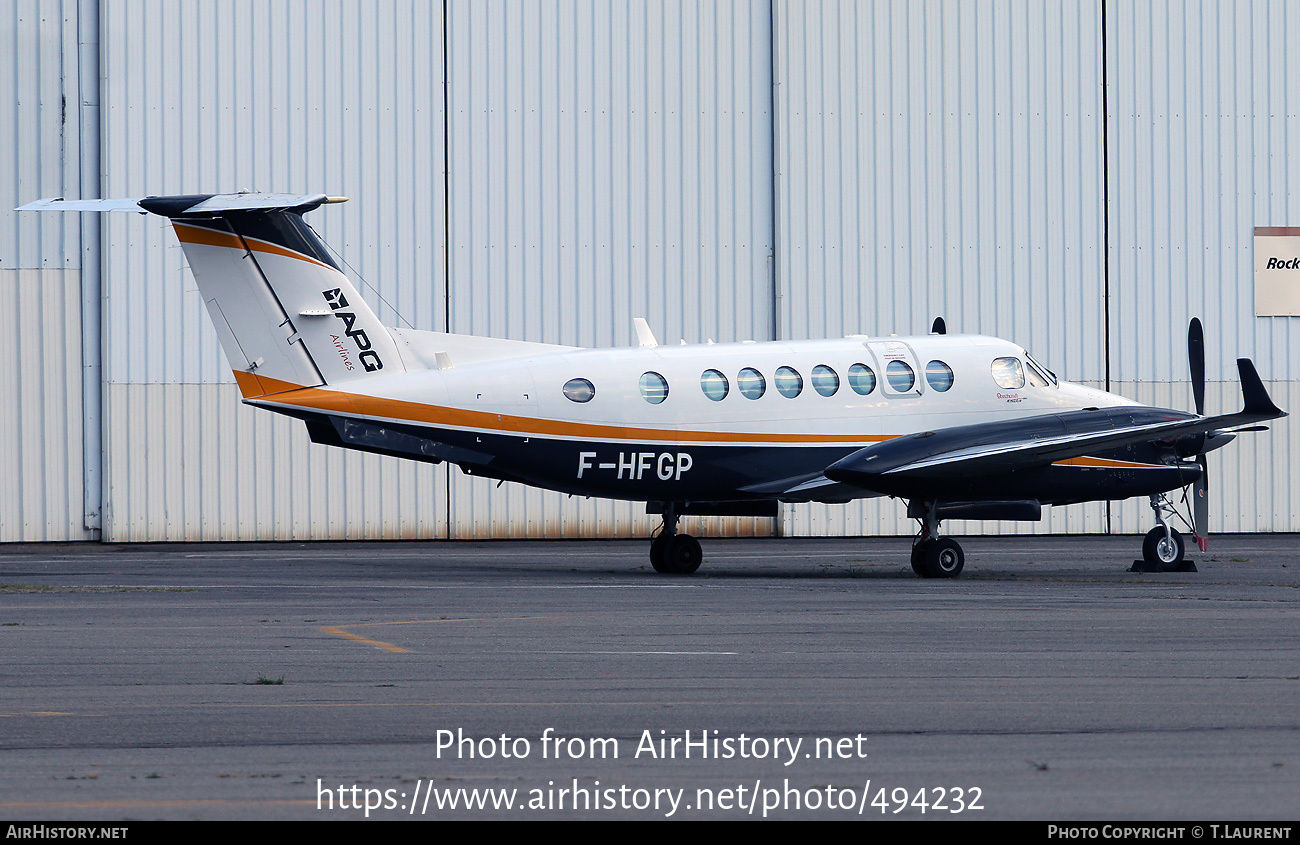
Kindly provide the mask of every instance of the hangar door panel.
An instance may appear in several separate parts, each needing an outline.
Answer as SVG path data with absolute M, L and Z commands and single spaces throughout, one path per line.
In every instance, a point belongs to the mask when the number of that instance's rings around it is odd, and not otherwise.
M 371 284 L 363 293 L 385 323 L 444 329 L 442 25 L 441 8 L 429 3 L 290 0 L 260 3 L 178 3 L 171 0 L 101 0 L 103 192 L 112 197 L 250 190 L 351 196 L 352 202 L 319 209 L 304 219 Z M 105 214 L 104 230 L 105 516 L 105 540 L 287 539 L 446 536 L 445 469 L 310 444 L 302 422 L 243 407 L 209 316 L 166 220 Z M 224 314 L 237 331 L 238 315 Z
M 449 15 L 450 143 L 450 331 L 583 346 L 634 345 L 632 317 L 645 317 L 663 343 L 769 339 L 771 327 L 772 188 L 770 23 L 768 3 L 588 2 L 570 3 L 451 2 Z M 578 499 L 456 475 L 450 477 L 453 536 L 645 536 L 651 523 L 642 505 Z M 703 530 L 768 534 L 772 520 L 718 520 Z

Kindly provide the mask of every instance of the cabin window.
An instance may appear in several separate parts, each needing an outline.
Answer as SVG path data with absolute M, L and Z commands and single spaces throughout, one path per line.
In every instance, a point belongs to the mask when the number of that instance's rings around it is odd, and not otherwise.
M 776 371 L 774 380 L 777 391 L 787 398 L 795 398 L 800 394 L 803 388 L 803 380 L 800 374 L 792 368 L 787 366 L 781 366 Z
M 664 377 L 658 373 L 651 371 L 643 374 L 640 379 L 639 386 L 642 397 L 651 404 L 660 404 L 667 398 L 669 391 L 668 383 Z
M 932 360 L 926 366 L 926 380 L 931 388 L 939 392 L 944 392 L 951 388 L 954 380 L 953 372 L 947 364 L 938 360 Z
M 893 390 L 901 393 L 911 391 L 915 383 L 915 375 L 911 367 L 905 361 L 893 360 L 886 365 L 886 376 Z
M 876 384 L 876 377 L 874 371 L 867 365 L 860 363 L 855 363 L 848 369 L 848 380 L 851 387 L 855 392 L 861 395 L 869 395 L 874 391 Z
M 723 373 L 714 369 L 710 369 L 703 372 L 700 378 L 701 389 L 708 398 L 714 401 L 720 401 L 728 395 L 729 389 L 729 382 Z
M 840 384 L 838 375 L 832 368 L 826 365 L 818 365 L 813 369 L 811 378 L 814 388 L 820 395 L 828 397 L 833 396 L 838 390 Z
M 584 378 L 574 378 L 566 382 L 562 389 L 564 395 L 573 402 L 584 403 L 590 401 L 594 396 L 595 392 L 594 385 L 588 380 Z
M 1025 387 L 1025 378 L 1023 368 L 1018 358 L 1012 357 L 1000 357 L 993 360 L 991 368 L 993 378 L 998 386 L 1007 389 L 1018 389 Z
M 737 379 L 738 387 L 742 394 L 748 398 L 756 400 L 764 395 L 766 386 L 764 378 L 760 372 L 752 368 L 745 368 L 740 371 Z

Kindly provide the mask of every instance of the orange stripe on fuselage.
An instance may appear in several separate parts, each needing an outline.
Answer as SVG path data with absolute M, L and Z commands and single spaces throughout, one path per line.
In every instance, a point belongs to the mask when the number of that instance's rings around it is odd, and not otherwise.
M 316 388 L 290 388 L 278 392 L 264 403 L 313 409 L 328 413 L 365 416 L 441 426 L 515 434 L 594 439 L 634 440 L 638 441 L 829 444 L 878 442 L 892 438 L 884 435 L 816 435 L 695 431 L 681 431 L 543 419 L 431 405 Z M 242 390 L 250 374 L 235 372 Z M 289 383 L 259 377 L 260 381 L 284 385 Z M 245 397 L 250 399 L 265 398 L 269 393 L 254 397 L 245 392 Z
M 173 225 L 180 242 L 245 250 L 245 246 L 254 251 L 297 259 L 329 269 L 333 268 L 311 257 L 275 244 L 254 238 L 241 238 L 232 234 L 203 227 L 186 224 L 178 220 L 173 220 Z
M 235 370 L 233 373 L 242 395 L 245 399 L 256 398 L 302 389 L 300 385 L 260 375 L 254 373 Z
M 1054 462 L 1054 466 L 1076 466 L 1092 468 L 1121 468 L 1144 469 L 1171 469 L 1170 465 L 1144 463 L 1105 459 L 1093 457 L 1082 456 Z

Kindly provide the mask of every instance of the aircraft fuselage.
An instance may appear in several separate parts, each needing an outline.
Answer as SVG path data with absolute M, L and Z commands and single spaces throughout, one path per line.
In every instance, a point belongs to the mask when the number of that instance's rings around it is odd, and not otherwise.
M 248 399 L 250 403 L 303 416 L 309 408 L 324 411 L 347 444 L 418 456 L 417 443 L 427 440 L 448 447 L 424 452 L 428 458 L 458 462 L 471 473 L 503 478 L 573 494 L 644 501 L 722 501 L 764 499 L 839 501 L 878 494 L 909 495 L 910 491 L 824 483 L 801 491 L 780 482 L 815 475 L 808 468 L 828 466 L 867 446 L 918 432 L 1003 421 L 1014 430 L 1020 420 L 1086 408 L 1142 407 L 1127 399 L 1087 387 L 1037 377 L 1021 346 L 982 336 L 932 336 L 590 349 L 557 348 L 552 352 L 456 365 L 455 335 L 445 335 L 451 365 Z M 1038 499 L 1045 504 L 1094 498 L 1123 498 L 1187 484 L 1187 469 L 1170 466 L 1161 450 L 1130 447 L 1088 463 L 1054 465 L 993 480 L 954 481 L 952 491 L 966 497 Z M 1020 366 L 1023 384 L 1007 387 L 995 382 L 994 361 Z M 584 379 L 592 389 L 581 403 L 566 397 L 565 384 Z M 656 386 L 647 393 L 641 386 L 647 376 Z

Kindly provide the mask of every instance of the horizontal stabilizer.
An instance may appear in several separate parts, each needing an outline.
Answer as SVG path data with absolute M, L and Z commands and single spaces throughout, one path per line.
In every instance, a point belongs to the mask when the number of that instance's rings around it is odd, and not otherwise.
M 206 194 L 175 196 L 159 196 L 140 198 L 66 200 L 62 198 L 41 199 L 20 207 L 18 211 L 150 212 L 170 217 L 211 214 L 233 211 L 268 210 L 293 210 L 305 212 L 324 204 L 347 201 L 345 197 L 330 197 L 324 194 L 303 195 L 283 194 L 236 193 L 232 194 Z
M 139 206 L 139 198 L 67 200 L 60 198 L 50 198 L 37 200 L 17 208 L 16 211 L 55 211 L 74 212 L 78 211 L 111 212 L 131 212 L 146 213 Z

